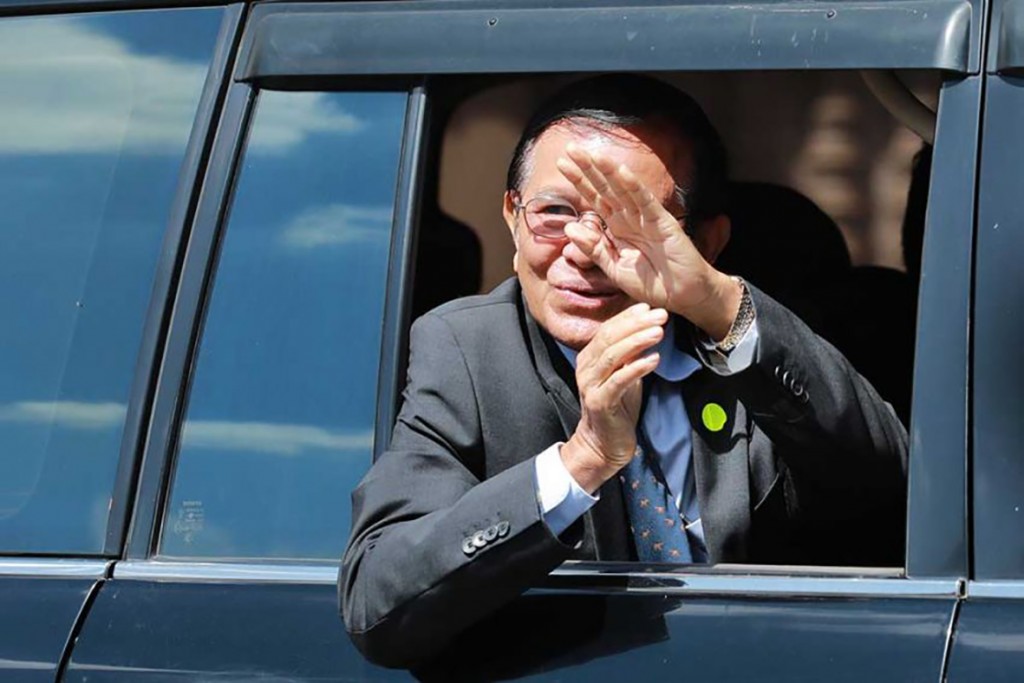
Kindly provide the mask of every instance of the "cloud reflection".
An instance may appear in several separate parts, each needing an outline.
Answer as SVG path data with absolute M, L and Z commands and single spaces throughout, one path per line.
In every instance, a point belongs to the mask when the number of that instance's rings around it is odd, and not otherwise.
M 260 94 L 259 113 L 249 141 L 248 150 L 257 153 L 283 153 L 300 144 L 311 134 L 350 134 L 364 129 L 364 122 L 337 105 L 325 92 L 298 92 L 278 93 L 267 91 Z
M 21 423 L 50 424 L 68 428 L 84 430 L 101 430 L 121 424 L 124 420 L 126 409 L 123 404 L 112 402 L 42 401 L 21 401 L 0 406 L 0 421 Z
M 300 213 L 288 223 L 282 234 L 283 241 L 290 247 L 303 249 L 371 242 L 386 243 L 389 237 L 392 218 L 392 211 L 390 207 L 356 206 L 341 203 L 310 208 Z
M 161 55 L 138 54 L 126 42 L 73 18 L 48 17 L 0 22 L 0 86 L 5 104 L 0 110 L 0 154 L 130 153 L 179 153 L 191 129 L 201 88 L 206 76 L 208 65 Z M 293 93 L 287 98 L 263 97 L 260 122 L 250 141 L 250 150 L 259 153 L 281 153 L 305 141 L 309 135 L 321 133 L 348 134 L 362 129 L 362 122 L 330 101 L 324 93 Z
M 193 448 L 297 455 L 311 450 L 332 451 L 368 451 L 373 445 L 373 430 L 357 431 L 332 430 L 313 425 L 246 421 L 212 420 L 189 420 L 184 424 L 183 441 L 185 446 Z M 121 426 L 127 409 L 123 404 L 111 402 L 43 401 L 22 401 L 0 405 L 0 422 L 59 426 L 65 428 L 89 431 L 95 431 Z
M 255 422 L 213 421 L 186 421 L 182 438 L 186 447 L 296 455 L 311 450 L 369 450 L 373 443 L 373 431 L 355 432 L 334 431 L 311 425 Z

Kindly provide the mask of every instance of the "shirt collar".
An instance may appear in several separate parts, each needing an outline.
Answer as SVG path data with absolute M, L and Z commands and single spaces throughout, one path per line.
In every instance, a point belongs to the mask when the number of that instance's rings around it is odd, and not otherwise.
M 661 341 L 654 349 L 660 354 L 660 361 L 653 373 L 665 381 L 675 382 L 682 381 L 701 368 L 701 363 L 693 356 L 679 349 L 675 342 L 675 325 L 671 319 L 665 327 L 665 333 Z M 556 340 L 557 345 L 574 369 L 578 352 L 564 345 Z

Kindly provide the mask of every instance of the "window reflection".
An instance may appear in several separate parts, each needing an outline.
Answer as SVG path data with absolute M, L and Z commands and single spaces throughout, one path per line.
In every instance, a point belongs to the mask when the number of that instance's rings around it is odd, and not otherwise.
M 55 17 L 9 18 L 0 21 L 0 267 L 0 477 L 0 552 L 95 553 L 102 550 L 126 407 L 155 266 L 181 164 L 223 12 L 219 9 L 189 9 Z
M 206 315 L 172 489 L 164 521 L 160 552 L 164 555 L 233 558 L 272 557 L 337 559 L 349 528 L 349 493 L 370 464 L 385 284 L 405 101 L 405 93 L 285 93 L 261 92 Z

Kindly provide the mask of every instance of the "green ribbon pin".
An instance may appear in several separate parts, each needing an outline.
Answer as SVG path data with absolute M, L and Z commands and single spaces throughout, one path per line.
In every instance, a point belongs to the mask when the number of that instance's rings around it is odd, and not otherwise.
M 706 429 L 712 432 L 718 432 L 723 429 L 728 419 L 726 412 L 719 404 L 711 402 L 705 405 L 701 413 L 702 421 Z

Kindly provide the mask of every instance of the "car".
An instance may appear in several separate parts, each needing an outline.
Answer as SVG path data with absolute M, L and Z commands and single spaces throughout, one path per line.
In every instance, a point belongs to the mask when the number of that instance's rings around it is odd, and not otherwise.
M 349 2 L 253 1 L 7 0 L 0 4 L 0 427 L 0 680 L 30 682 L 212 680 L 367 681 L 429 679 L 646 680 L 1015 681 L 1024 674 L 1024 460 L 1014 453 L 1024 442 L 1023 330 L 1017 304 L 1024 285 L 1024 206 L 1019 191 L 1024 162 L 1024 0 L 756 0 L 752 2 L 417 0 Z M 351 644 L 338 613 L 337 566 L 349 530 L 349 493 L 388 442 L 404 380 L 409 323 L 415 312 L 454 294 L 492 286 L 508 274 L 509 250 L 498 214 L 503 166 L 526 112 L 557 84 L 592 72 L 648 72 L 685 85 L 720 123 L 741 178 L 796 187 L 836 219 L 856 272 L 837 296 L 843 312 L 866 311 L 846 340 L 881 364 L 872 378 L 909 417 L 910 456 L 904 566 L 652 566 L 569 561 L 487 626 L 463 635 L 444 655 L 412 672 L 373 666 Z M 920 280 L 908 278 L 898 246 L 918 136 L 929 142 L 919 175 Z M 530 621 L 529 634 L 501 630 L 501 618 Z M 737 209 L 764 216 L 749 189 Z M 822 253 L 811 251 L 792 263 L 815 266 Z M 855 333 L 897 329 L 862 342 Z

